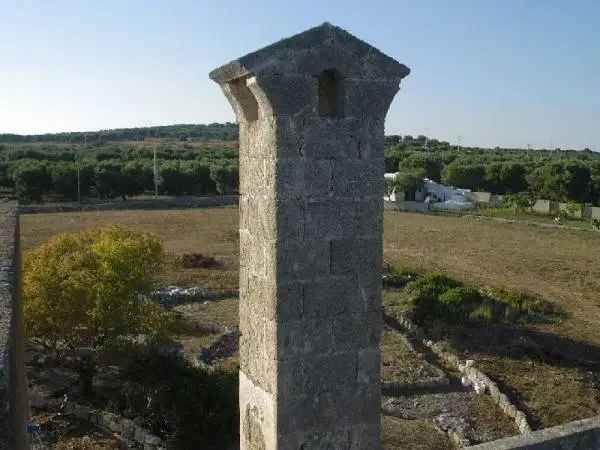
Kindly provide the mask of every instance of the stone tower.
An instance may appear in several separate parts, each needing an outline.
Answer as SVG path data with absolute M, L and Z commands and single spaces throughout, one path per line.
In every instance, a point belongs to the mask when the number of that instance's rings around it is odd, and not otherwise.
M 241 450 L 360 450 L 379 450 L 380 417 L 379 340 L 382 320 L 381 303 L 382 234 L 384 182 L 384 120 L 390 103 L 409 69 L 338 27 L 327 23 L 237 59 L 211 72 L 210 77 L 219 84 L 234 109 L 240 128 L 240 417 Z

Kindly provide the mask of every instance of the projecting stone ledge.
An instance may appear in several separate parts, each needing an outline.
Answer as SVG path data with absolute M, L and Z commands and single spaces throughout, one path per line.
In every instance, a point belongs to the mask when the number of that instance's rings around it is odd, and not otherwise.
M 240 129 L 240 450 L 379 450 L 381 390 L 379 340 L 382 327 L 381 290 L 384 175 L 384 120 L 391 102 L 409 69 L 336 26 L 325 24 L 240 58 L 210 73 L 211 78 L 220 84 L 236 115 Z
M 364 80 L 379 80 L 402 79 L 410 73 L 410 69 L 341 28 L 326 22 L 321 25 L 275 43 L 237 59 L 214 70 L 209 75 L 211 79 L 221 84 L 250 75 L 312 74 L 318 75 L 325 70 L 335 68 L 347 78 L 356 78 Z

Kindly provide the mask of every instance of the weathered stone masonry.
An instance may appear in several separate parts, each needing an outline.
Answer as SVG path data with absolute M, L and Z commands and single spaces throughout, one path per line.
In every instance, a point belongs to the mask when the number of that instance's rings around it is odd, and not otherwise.
M 25 425 L 28 417 L 27 388 L 23 362 L 24 346 L 22 323 L 22 313 L 19 294 L 19 226 L 18 215 L 15 208 L 0 204 L 0 449 L 20 450 L 28 448 L 25 431 Z
M 240 415 L 241 450 L 299 449 L 376 449 L 380 448 L 380 421 L 379 339 L 382 322 L 381 290 L 384 147 L 384 118 L 401 81 L 410 70 L 336 26 L 324 24 L 231 62 L 209 74 L 219 83 L 236 114 L 240 127 Z

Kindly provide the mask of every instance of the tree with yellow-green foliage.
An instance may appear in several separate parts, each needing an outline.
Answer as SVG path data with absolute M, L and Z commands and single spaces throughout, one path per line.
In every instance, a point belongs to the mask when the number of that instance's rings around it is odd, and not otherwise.
M 147 299 L 153 288 L 155 276 L 160 270 L 163 259 L 162 243 L 153 235 L 135 232 L 116 226 L 112 227 L 58 235 L 43 245 L 25 254 L 23 268 L 23 300 L 25 327 L 28 336 L 35 338 L 56 349 L 74 349 L 85 348 L 99 350 L 130 336 L 144 335 L 151 340 L 160 340 L 168 337 L 172 316 L 158 305 Z M 87 387 L 92 386 L 90 376 Z

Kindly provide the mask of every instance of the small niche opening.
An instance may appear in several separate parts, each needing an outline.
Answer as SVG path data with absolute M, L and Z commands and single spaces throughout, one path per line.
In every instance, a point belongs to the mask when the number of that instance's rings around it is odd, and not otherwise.
M 256 99 L 246 84 L 246 78 L 240 78 L 229 83 L 230 91 L 235 98 L 242 115 L 245 122 L 250 122 L 258 119 L 258 111 L 259 107 Z
M 339 72 L 333 69 L 323 71 L 319 76 L 318 81 L 319 109 L 319 115 L 326 117 L 343 117 L 343 101 L 344 97 L 343 86 L 343 80 Z

